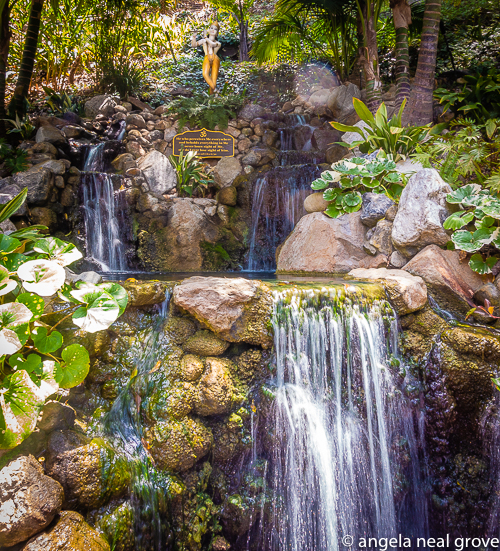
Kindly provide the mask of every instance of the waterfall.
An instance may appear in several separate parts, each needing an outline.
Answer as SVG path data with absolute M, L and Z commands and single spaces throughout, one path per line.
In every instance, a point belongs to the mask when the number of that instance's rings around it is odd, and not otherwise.
M 348 296 L 348 290 L 331 288 L 327 289 L 289 289 L 274 292 L 273 321 L 276 361 L 276 381 L 273 411 L 275 440 L 271 460 L 274 517 L 273 528 L 266 536 L 269 549 L 299 551 L 335 551 L 343 549 L 342 536 L 352 536 L 355 550 L 360 537 L 424 537 L 428 533 L 426 501 L 419 469 L 418 416 L 404 394 L 405 378 L 396 372 L 399 359 L 387 332 L 396 332 L 396 320 L 388 303 L 376 299 L 369 305 Z
M 126 225 L 124 213 L 126 205 L 124 194 L 119 190 L 115 192 L 112 176 L 104 172 L 105 168 L 105 142 L 89 148 L 82 175 L 82 182 L 83 208 L 87 258 L 98 265 L 99 269 L 105 272 L 127 270 L 126 248 L 124 242 L 124 229 Z

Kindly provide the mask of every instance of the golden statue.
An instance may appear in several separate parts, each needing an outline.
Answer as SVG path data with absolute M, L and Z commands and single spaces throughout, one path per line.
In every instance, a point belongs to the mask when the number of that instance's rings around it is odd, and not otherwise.
M 193 35 L 191 44 L 195 48 L 202 45 L 204 50 L 205 55 L 203 63 L 203 76 L 210 88 L 209 92 L 211 96 L 215 92 L 216 88 L 219 69 L 220 64 L 220 60 L 217 53 L 221 47 L 221 43 L 217 41 L 219 29 L 219 23 L 216 21 L 212 23 L 207 32 L 207 36 L 198 41 L 196 39 L 196 35 Z

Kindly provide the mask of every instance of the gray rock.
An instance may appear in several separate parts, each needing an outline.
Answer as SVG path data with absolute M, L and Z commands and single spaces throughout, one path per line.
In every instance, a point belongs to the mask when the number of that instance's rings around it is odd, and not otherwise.
M 362 139 L 360 135 L 356 132 L 347 132 L 342 135 L 341 140 L 342 141 L 348 144 L 352 144 L 354 141 L 358 141 Z M 351 126 L 354 126 L 358 128 L 359 128 L 363 131 L 366 136 L 364 129 L 369 128 L 367 124 L 363 121 L 362 120 Z
M 407 263 L 407 259 L 397 251 L 395 251 L 391 254 L 390 259 L 390 265 L 396 268 L 402 268 Z
M 337 162 L 341 160 L 348 152 L 346 148 L 340 145 L 331 145 L 326 151 L 326 161 L 329 165 Z
M 37 165 L 36 164 L 37 168 L 46 168 L 56 175 L 63 175 L 66 171 L 66 166 L 64 162 L 60 160 L 49 160 L 51 161 L 46 161 Z
M 276 156 L 275 152 L 271 149 L 264 147 L 255 147 L 248 152 L 242 159 L 242 165 L 249 165 L 255 167 L 262 166 L 266 164 L 271 162 Z
M 359 89 L 355 84 L 351 83 L 347 86 L 343 85 L 333 88 L 328 97 L 326 104 L 332 113 L 335 119 L 341 119 L 345 117 L 353 111 L 354 111 L 353 102 L 353 98 L 360 98 L 361 94 Z
M 307 213 L 321 212 L 325 211 L 329 204 L 323 197 L 323 192 L 317 192 L 309 195 L 304 201 L 304 208 Z
M 149 187 L 151 193 L 157 198 L 162 199 L 163 195 L 176 188 L 177 178 L 175 171 L 167 157 L 157 150 L 153 150 L 138 161 L 138 166 L 143 173 Z
M 384 194 L 364 193 L 362 198 L 361 221 L 365 226 L 374 227 L 378 221 L 384 218 L 386 213 L 395 203 Z
M 239 160 L 234 157 L 222 157 L 213 170 L 213 175 L 216 183 L 219 188 L 231 186 L 234 181 L 242 172 L 242 166 Z
M 27 201 L 29 204 L 38 205 L 42 205 L 49 200 L 53 188 L 54 180 L 53 174 L 49 169 L 39 166 L 35 166 L 27 171 L 18 173 L 13 176 L 14 183 L 21 188 L 28 188 Z
M 246 121 L 252 121 L 253 119 L 262 117 L 265 113 L 265 109 L 262 106 L 254 104 L 249 104 L 245 106 L 241 110 L 238 117 Z
M 373 232 L 369 239 L 369 244 L 374 247 L 375 251 L 390 257 L 393 251 L 392 240 L 392 223 L 386 220 L 379 220 L 373 231 Z
M 492 283 L 486 283 L 474 292 L 474 297 L 475 301 L 485 306 L 487 300 L 498 312 L 498 307 L 500 307 L 500 292 L 496 285 Z
M 41 126 L 37 131 L 35 139 L 37 143 L 42 143 L 47 142 L 53 144 L 61 144 L 66 142 L 66 138 L 60 130 L 54 127 L 50 126 Z
M 115 100 L 111 96 L 107 95 L 98 95 L 85 102 L 85 117 L 90 119 L 94 119 L 98 114 L 102 114 L 106 117 L 111 117 L 114 113 L 114 107 L 117 105 Z
M 73 125 L 68 125 L 62 129 L 62 131 L 65 137 L 69 139 L 75 139 L 83 136 L 87 134 L 87 130 L 86 132 L 82 127 Z
M 73 427 L 76 416 L 75 410 L 70 406 L 58 401 L 47 401 L 43 407 L 40 418 L 37 423 L 38 428 L 47 432 L 71 428 Z
M 126 117 L 126 121 L 127 125 L 133 125 L 141 129 L 146 129 L 146 124 L 145 120 L 142 115 L 136 114 L 131 114 Z
M 6 220 L 0 223 L 0 232 L 6 234 L 16 231 L 16 226 L 10 220 Z
M 341 133 L 328 124 L 320 128 L 316 128 L 313 133 L 312 140 L 312 146 L 317 149 L 321 151 L 326 151 L 330 147 L 334 146 L 335 142 L 340 141 Z
M 411 257 L 428 245 L 433 244 L 444 246 L 450 239 L 448 232 L 443 228 L 443 223 L 450 214 L 446 201 L 446 195 L 452 191 L 450 186 L 444 182 L 436 170 L 432 169 L 424 169 L 411 177 L 403 191 L 400 199 L 398 211 L 394 220 L 392 236 L 394 245 L 405 257 Z
M 29 538 L 49 525 L 61 508 L 63 499 L 63 489 L 59 483 L 45 475 L 41 466 L 32 456 L 21 456 L 11 462 L 0 471 L 0 546 L 12 546 Z

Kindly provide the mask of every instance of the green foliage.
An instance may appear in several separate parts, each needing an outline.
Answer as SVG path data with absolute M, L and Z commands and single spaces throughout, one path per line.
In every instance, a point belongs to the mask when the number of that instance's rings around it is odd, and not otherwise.
M 118 63 L 113 63 L 108 66 L 102 66 L 103 73 L 102 77 L 101 86 L 103 90 L 116 93 L 124 99 L 129 95 L 137 93 L 141 88 L 144 83 L 145 75 L 144 69 L 140 65 L 139 61 L 131 58 L 124 58 Z
M 5 139 L 1 138 L 0 141 L 0 158 L 3 162 L 7 170 L 12 174 L 26 170 L 28 168 L 27 157 L 27 152 L 23 150 L 19 149 L 13 148 L 5 143 Z
M 182 150 L 178 158 L 172 154 L 169 159 L 176 172 L 177 178 L 177 192 L 180 197 L 187 196 L 192 197 L 195 192 L 201 193 L 203 195 L 205 190 L 214 182 L 206 173 L 203 163 L 196 157 L 197 152 L 193 151 L 189 151 L 185 156 Z
M 387 155 L 391 155 L 396 162 L 407 157 L 414 152 L 418 144 L 437 131 L 436 127 L 432 128 L 428 125 L 420 127 L 402 125 L 402 116 L 406 103 L 406 99 L 402 104 L 398 112 L 388 121 L 386 103 L 381 104 L 374 116 L 361 100 L 354 98 L 353 105 L 359 117 L 366 123 L 367 127 L 363 130 L 355 126 L 349 126 L 336 122 L 330 122 L 334 128 L 342 132 L 354 132 L 360 135 L 361 139 L 348 144 L 343 142 L 339 143 L 350 149 L 358 147 L 363 154 L 381 150 Z
M 212 130 L 217 126 L 226 129 L 230 118 L 236 118 L 238 110 L 244 105 L 245 94 L 228 94 L 224 88 L 219 96 L 204 94 L 194 96 L 191 98 L 185 97 L 177 99 L 170 104 L 169 112 L 177 114 L 179 118 L 179 129 L 182 129 L 187 123 L 192 127 L 206 128 Z
M 499 259 L 499 255 L 491 254 L 492 247 L 500 250 L 500 198 L 496 195 L 476 184 L 468 184 L 447 195 L 448 203 L 460 206 L 460 210 L 448 217 L 444 224 L 444 229 L 455 230 L 451 238 L 455 248 L 470 253 L 474 253 L 469 262 L 469 266 L 478 273 L 483 274 L 491 273 L 492 269 Z
M 44 86 L 43 89 L 47 95 L 45 100 L 54 113 L 63 115 L 65 113 L 69 111 L 77 113 L 80 111 L 80 106 L 75 100 L 73 96 L 69 94 L 64 90 L 60 92 L 57 92 L 50 87 Z
M 342 161 L 331 166 L 334 170 L 322 172 L 321 176 L 310 185 L 315 192 L 324 190 L 323 198 L 330 203 L 325 212 L 329 217 L 336 218 L 344 214 L 359 211 L 362 205 L 362 194 L 367 192 L 382 193 L 394 200 L 398 200 L 403 188 L 406 183 L 402 174 L 396 171 L 396 163 L 390 159 L 384 158 L 369 160 L 361 158 L 353 158 L 348 161 Z
M 10 119 L 6 119 L 6 122 L 10 123 L 11 127 L 7 132 L 9 134 L 19 134 L 20 140 L 29 140 L 33 135 L 35 131 L 35 126 L 31 122 L 28 115 L 21 119 L 17 114 L 15 120 Z
M 439 135 L 433 135 L 425 142 L 418 145 L 415 154 L 411 156 L 425 167 L 436 168 L 444 180 L 454 187 L 462 184 L 474 178 L 481 184 L 496 192 L 500 191 L 500 171 L 498 165 L 500 158 L 500 120 L 490 120 L 485 124 L 479 125 L 469 119 L 458 119 L 451 121 L 449 132 Z
M 57 392 L 59 388 L 71 388 L 81 383 L 88 373 L 90 361 L 88 351 L 80 343 L 64 347 L 63 334 L 55 329 L 70 316 L 75 325 L 88 332 L 95 332 L 109 327 L 124 312 L 128 299 L 126 291 L 119 284 L 111 282 L 95 285 L 78 282 L 74 289 L 65 283 L 66 274 L 64 267 L 81 258 L 81 254 L 74 245 L 55 238 L 41 235 L 42 225 L 16 230 L 8 235 L 0 233 L 0 449 L 9 449 L 21 443 L 35 428 L 39 413 L 47 397 Z M 0 222 L 7 219 L 18 210 L 26 198 L 26 189 L 0 209 Z
M 500 118 L 500 73 L 496 68 L 492 68 L 485 74 L 477 73 L 473 75 L 466 75 L 457 82 L 463 82 L 463 88 L 459 91 L 450 91 L 446 89 L 440 88 L 435 91 L 434 95 L 444 107 L 444 112 L 450 109 L 457 114 L 463 114 L 471 118 L 478 124 L 486 124 L 489 119 Z

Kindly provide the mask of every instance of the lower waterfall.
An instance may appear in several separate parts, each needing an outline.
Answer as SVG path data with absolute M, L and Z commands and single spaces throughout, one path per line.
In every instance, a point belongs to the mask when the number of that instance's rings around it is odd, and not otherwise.
M 334 551 L 350 547 L 344 543 L 351 541 L 356 550 L 360 538 L 392 538 L 401 534 L 407 538 L 426 537 L 428 533 L 426 499 L 420 465 L 422 450 L 418 428 L 418 416 L 403 390 L 409 379 L 398 362 L 394 339 L 398 325 L 390 305 L 383 300 L 364 301 L 347 295 L 343 288 L 289 289 L 274 292 L 273 321 L 276 362 L 275 394 L 272 417 L 274 443 L 271 453 L 270 483 L 273 493 L 273 525 L 266 535 L 266 548 L 299 551 Z M 356 294 L 362 293 L 361 288 L 350 287 Z

